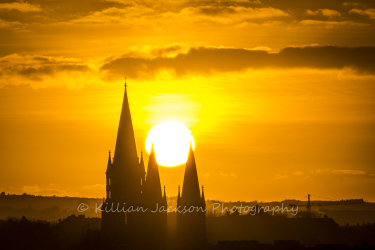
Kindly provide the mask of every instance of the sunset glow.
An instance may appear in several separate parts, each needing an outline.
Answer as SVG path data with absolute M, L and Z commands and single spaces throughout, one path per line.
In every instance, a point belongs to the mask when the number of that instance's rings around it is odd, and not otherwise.
M 0 144 L 1 156 L 0 193 L 93 197 L 104 197 L 103 167 L 107 162 L 107 153 L 110 149 L 113 155 L 123 99 L 125 77 L 138 157 L 148 163 L 145 137 L 164 122 L 171 121 L 183 124 L 192 131 L 199 148 L 195 153 L 200 165 L 198 173 L 210 199 L 271 201 L 302 197 L 309 193 L 341 199 L 358 197 L 375 201 L 375 87 L 375 1 L 368 0 L 348 1 L 327 1 L 319 0 L 297 1 L 263 0 L 184 1 L 139 1 L 117 0 L 56 1 L 43 0 L 27 1 L 10 0 L 0 4 Z M 186 131 L 181 150 L 175 147 L 169 148 L 163 131 L 153 135 L 158 163 L 165 166 L 173 166 L 185 162 L 189 138 Z M 165 187 L 176 187 L 181 184 L 184 173 L 182 167 L 160 167 L 160 176 Z M 177 188 L 170 188 L 167 195 L 177 196 Z M 150 135 L 146 145 L 150 150 Z M 263 186 L 255 191 L 251 186 Z
M 195 142 L 190 130 L 183 124 L 175 122 L 165 122 L 154 127 L 149 131 L 146 142 L 146 151 L 150 154 L 152 144 L 154 144 L 154 147 L 157 161 L 159 165 L 166 166 L 170 167 L 182 164 L 186 162 L 189 150 L 190 143 L 192 143 L 194 150 L 195 148 Z

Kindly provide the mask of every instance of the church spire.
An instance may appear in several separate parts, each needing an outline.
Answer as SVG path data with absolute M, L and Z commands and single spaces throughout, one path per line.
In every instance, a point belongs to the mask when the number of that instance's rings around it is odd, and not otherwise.
M 109 155 L 107 167 L 106 174 L 108 174 L 111 170 L 110 171 L 112 164 L 111 156 L 111 152 L 109 149 Z
M 129 104 L 126 87 L 126 82 L 125 85 L 125 90 L 122 107 L 120 119 L 117 136 L 115 151 L 113 163 L 118 166 L 119 163 L 121 167 L 130 168 L 135 167 L 137 162 L 137 154 L 134 133 L 131 116 Z
M 182 199 L 186 202 L 197 202 L 201 201 L 201 197 L 199 185 L 198 177 L 195 160 L 194 152 L 192 147 L 192 143 L 190 142 L 189 152 L 188 157 L 186 164 L 184 179 L 183 184 L 181 200 Z
M 195 159 L 194 153 L 191 142 L 190 143 L 188 158 L 186 164 L 185 172 L 181 197 L 177 199 L 177 206 L 188 208 L 192 206 L 198 208 L 197 210 L 190 213 L 177 213 L 177 226 L 176 230 L 177 234 L 177 239 L 182 248 L 197 249 L 204 248 L 206 241 L 206 228 L 205 224 L 206 218 L 205 216 L 206 208 L 203 189 L 202 192 L 202 198 L 201 196 Z
M 204 191 L 204 186 L 202 184 L 202 197 L 201 197 L 203 201 L 205 200 Z
M 143 191 L 144 197 L 144 202 L 154 205 L 156 201 L 157 202 L 161 205 L 162 199 L 162 191 L 158 167 L 158 163 L 157 163 L 153 144 L 152 144 L 148 165 L 147 172 L 144 189 Z

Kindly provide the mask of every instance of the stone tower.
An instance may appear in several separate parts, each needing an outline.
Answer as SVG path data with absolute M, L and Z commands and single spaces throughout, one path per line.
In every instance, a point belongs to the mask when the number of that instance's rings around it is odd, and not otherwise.
M 136 213 L 122 212 L 128 210 L 131 206 L 136 207 L 140 205 L 141 201 L 141 186 L 144 179 L 144 169 L 142 173 L 137 154 L 134 133 L 129 104 L 126 87 L 125 88 L 123 102 L 118 130 L 113 162 L 111 160 L 111 155 L 109 155 L 106 174 L 106 198 L 102 206 L 102 228 L 104 237 L 112 242 L 121 241 L 128 241 L 132 242 L 140 240 L 138 236 L 140 228 L 139 221 L 140 213 Z
M 181 196 L 179 188 L 178 195 L 177 204 L 180 208 L 180 210 L 186 209 L 190 211 L 186 213 L 177 213 L 177 243 L 180 248 L 201 248 L 205 246 L 206 240 L 205 213 L 206 208 L 203 187 L 202 188 L 202 194 L 200 191 L 197 171 L 194 153 L 191 143 L 190 145 L 188 159 L 187 159 L 183 184 Z

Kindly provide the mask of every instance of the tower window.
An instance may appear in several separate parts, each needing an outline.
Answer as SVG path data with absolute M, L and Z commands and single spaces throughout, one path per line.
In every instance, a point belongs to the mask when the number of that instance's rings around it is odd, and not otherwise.
M 108 191 L 108 198 L 111 198 L 111 191 Z
M 111 178 L 108 178 L 108 185 L 111 185 Z

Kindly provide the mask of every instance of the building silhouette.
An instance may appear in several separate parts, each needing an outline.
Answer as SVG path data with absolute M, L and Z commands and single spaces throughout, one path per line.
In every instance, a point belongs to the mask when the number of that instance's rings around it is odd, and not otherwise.
M 148 165 L 146 179 L 142 186 L 142 206 L 147 209 L 142 215 L 142 223 L 144 223 L 143 232 L 147 237 L 142 243 L 146 248 L 159 249 L 165 249 L 166 245 L 167 221 L 167 211 L 166 213 L 167 205 L 166 193 L 164 188 L 164 195 L 163 197 L 162 192 L 159 174 L 158 166 L 153 145 L 152 144 Z
M 177 206 L 180 211 L 184 211 L 186 208 L 186 213 L 182 212 L 177 212 L 177 241 L 182 248 L 203 248 L 206 242 L 206 223 L 205 212 L 206 206 L 205 204 L 204 189 L 202 185 L 202 194 L 200 191 L 197 171 L 194 153 L 191 143 L 190 145 L 188 157 L 186 164 L 184 179 L 183 184 L 182 193 L 180 196 L 180 187 L 178 191 Z
M 55 249 L 58 245 L 60 249 L 217 249 L 221 250 L 228 249 L 279 250 L 284 249 L 300 250 L 307 249 L 315 250 L 338 249 L 375 249 L 375 223 L 362 223 L 355 226 L 341 226 L 328 216 L 317 216 L 311 208 L 314 204 L 308 195 L 305 215 L 301 214 L 288 216 L 282 212 L 274 214 L 261 209 L 262 207 L 279 206 L 281 203 L 252 204 L 257 213 L 243 212 L 233 207 L 243 206 L 240 201 L 224 205 L 220 214 L 205 213 L 206 205 L 203 185 L 200 189 L 194 152 L 191 143 L 189 149 L 182 189 L 178 188 L 178 196 L 172 203 L 176 203 L 176 211 L 166 212 L 167 203 L 166 190 L 162 188 L 153 144 L 152 146 L 146 172 L 142 151 L 138 159 L 126 88 L 124 97 L 117 137 L 114 158 L 109 151 L 106 173 L 106 195 L 102 207 L 102 219 L 85 217 L 85 214 L 72 215 L 56 223 L 48 223 L 44 221 L 26 218 L 27 214 L 50 216 L 61 216 L 59 207 L 66 203 L 70 206 L 80 204 L 97 204 L 99 200 L 74 197 L 44 197 L 32 195 L 12 195 L 0 193 L 0 209 L 10 216 L 11 208 L 10 203 L 19 207 L 14 211 L 23 215 L 21 219 L 9 217 L 5 220 L 0 220 L 0 249 Z M 361 204 L 365 202 L 361 199 L 356 200 L 327 202 L 328 205 L 336 204 Z M 43 210 L 36 210 L 30 207 L 21 208 L 30 203 L 43 205 Z M 56 204 L 52 209 L 46 208 L 47 204 Z M 207 207 L 212 206 L 214 201 L 207 201 Z M 293 207 L 298 205 L 288 204 Z
M 146 174 L 144 164 L 143 155 L 141 151 L 140 162 L 137 154 L 134 133 L 126 87 L 125 90 L 113 161 L 109 152 L 106 174 L 106 197 L 103 201 L 102 209 L 102 230 L 103 240 L 115 244 L 127 244 L 136 245 L 148 249 L 165 249 L 167 236 L 167 202 L 165 186 L 163 195 L 159 172 L 159 167 L 157 163 L 153 144 L 150 154 Z M 193 150 L 190 144 L 189 154 L 186 166 L 182 194 L 177 203 L 183 206 L 195 206 L 202 209 L 184 214 L 177 213 L 177 223 L 178 247 L 191 246 L 202 246 L 205 241 L 205 204 L 203 190 L 201 196 Z
M 166 213 L 151 213 L 151 209 L 155 208 L 156 204 L 160 206 L 166 203 L 166 199 L 162 197 L 162 193 L 159 175 L 158 165 L 157 165 L 154 152 L 151 152 L 147 176 L 145 170 L 142 152 L 140 162 L 137 153 L 133 127 L 126 88 L 125 89 L 124 98 L 122 108 L 116 143 L 115 153 L 112 161 L 110 151 L 109 154 L 106 175 L 106 198 L 103 203 L 102 208 L 102 228 L 104 240 L 114 243 L 143 245 L 146 242 L 160 247 L 165 237 L 161 234 L 165 232 L 166 218 Z M 145 235 L 149 238 L 145 241 Z M 148 235 L 153 233 L 153 236 Z
M 142 226 L 140 222 L 142 218 L 141 213 L 133 212 L 128 212 L 133 208 L 137 208 L 141 206 L 142 200 L 142 183 L 145 179 L 145 172 L 142 158 L 140 163 L 138 159 L 132 122 L 126 87 L 125 91 L 119 124 L 116 143 L 114 156 L 112 161 L 110 152 L 109 155 L 106 173 L 106 198 L 103 203 L 102 208 L 102 225 L 103 235 L 106 241 L 126 243 L 132 244 L 142 242 Z

